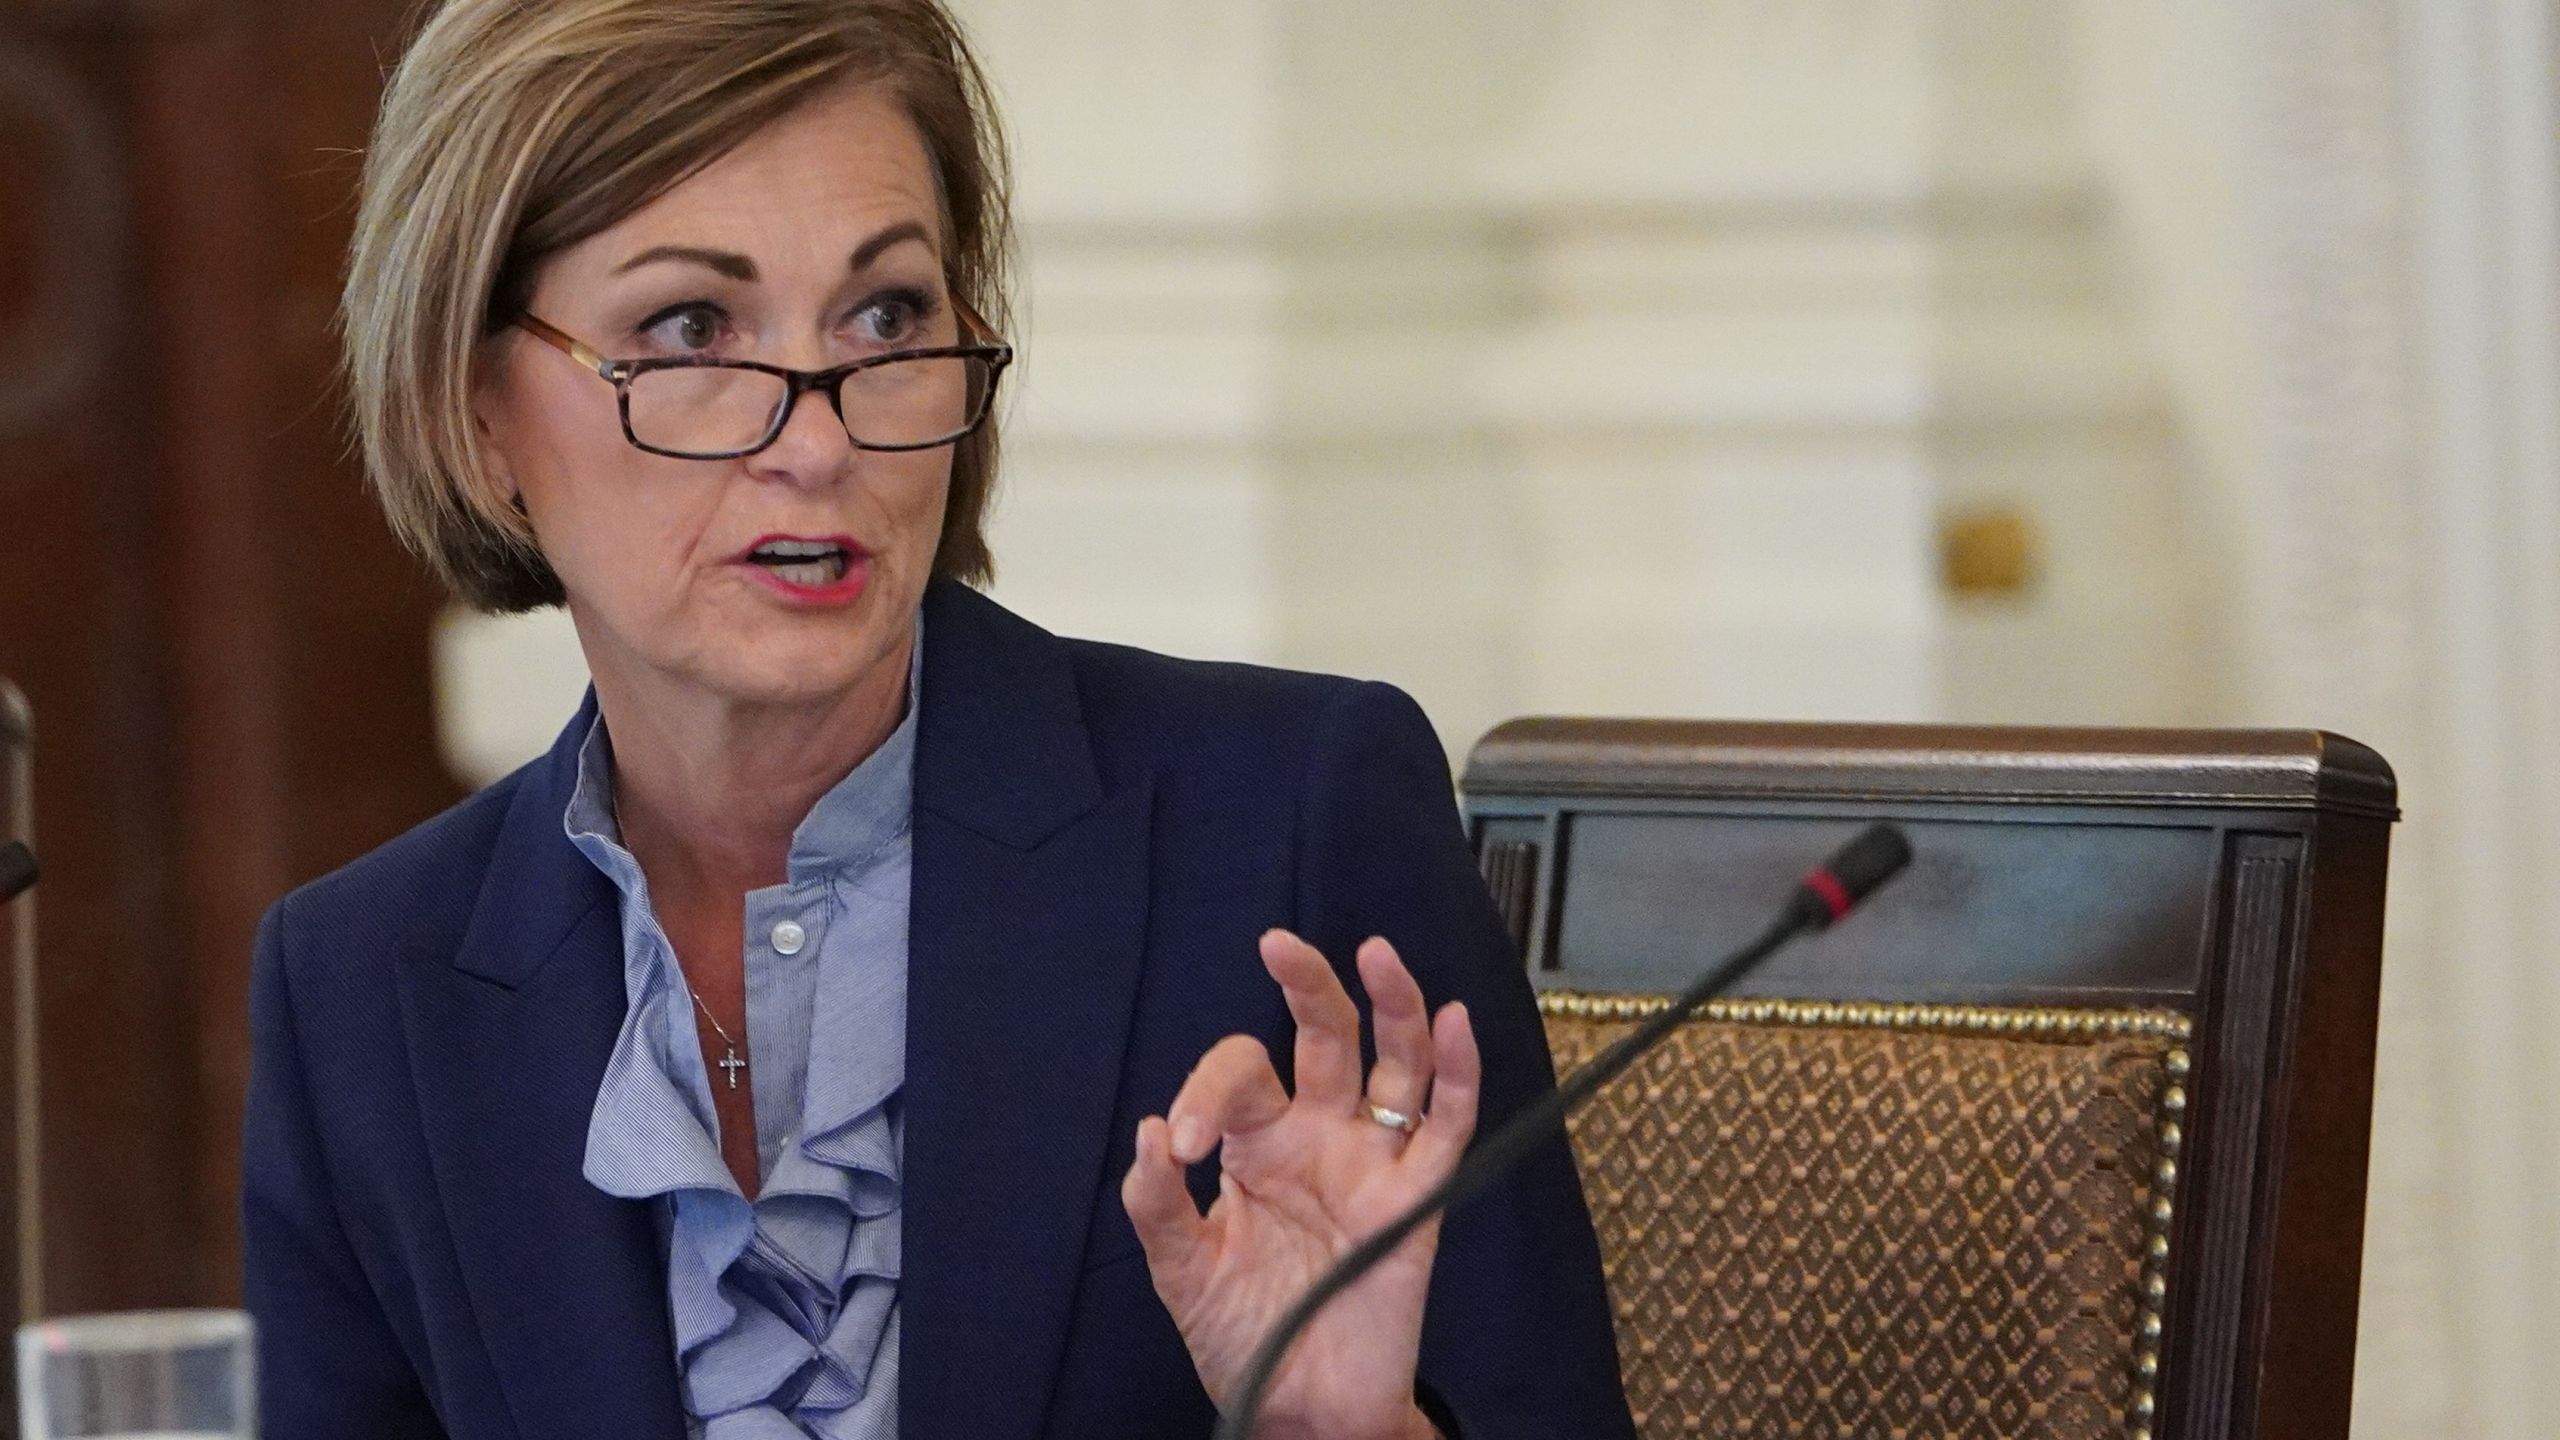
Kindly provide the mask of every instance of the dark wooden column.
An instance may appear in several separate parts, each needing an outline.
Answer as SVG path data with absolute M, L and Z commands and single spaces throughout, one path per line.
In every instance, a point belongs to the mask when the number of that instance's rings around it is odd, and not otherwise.
M 143 237 L 143 307 L 157 364 L 180 381 L 151 390 L 158 428 L 155 470 L 175 756 L 171 816 L 189 971 L 183 993 L 194 1018 L 191 1085 L 201 1103 L 183 1160 L 197 1181 L 183 1239 L 197 1294 L 217 1294 L 233 1228 L 214 1203 L 236 1168 L 237 1098 L 246 1088 L 246 1056 L 227 1017 L 245 1013 L 247 957 L 264 904 L 291 879 L 281 622 L 276 575 L 292 549 L 293 519 L 276 486 L 273 430 L 280 377 L 274 325 L 281 267 L 273 230 L 279 216 L 265 154 L 273 110 L 241 98 L 269 93 L 248 16 L 226 7 L 199 12 L 197 23 L 149 32 L 138 46 L 134 108 L 137 213 L 151 218 Z
M 329 329 L 355 171 L 386 56 L 396 52 L 405 0 L 88 3 L 0 11 L 0 57 L 54 85 L 26 106 L 0 95 L 0 170 L 25 202 L 0 219 L 1 301 L 20 323 L 19 355 L 75 337 L 99 340 L 102 362 L 28 416 L 11 411 L 9 361 L 0 368 L 0 670 L 25 687 L 38 715 L 37 823 L 48 870 L 41 921 L 48 1309 L 225 1302 L 236 1295 L 236 1145 L 247 1058 L 244 997 L 253 929 L 274 897 L 428 815 L 458 793 L 434 755 L 427 644 L 437 597 L 375 519 L 344 441 Z M 66 100 L 84 108 L 86 143 L 29 109 Z M 97 259 L 95 276 L 45 258 Z

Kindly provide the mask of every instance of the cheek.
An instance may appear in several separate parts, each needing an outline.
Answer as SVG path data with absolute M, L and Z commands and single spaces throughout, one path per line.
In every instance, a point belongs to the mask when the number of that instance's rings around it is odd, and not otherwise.
M 878 472 L 884 507 L 896 529 L 894 547 L 920 565 L 928 567 L 938 546 L 948 501 L 952 468 L 948 451 L 880 457 L 898 462 Z
M 528 435 L 515 471 L 543 552 L 571 594 L 610 605 L 618 596 L 631 604 L 681 574 L 693 556 L 716 504 L 716 487 L 703 484 L 698 465 L 651 456 L 631 448 L 611 426 L 573 425 L 545 426 L 539 435 Z
M 946 458 L 930 469 L 916 488 L 916 511 L 929 542 L 938 541 L 950 494 L 951 468 Z

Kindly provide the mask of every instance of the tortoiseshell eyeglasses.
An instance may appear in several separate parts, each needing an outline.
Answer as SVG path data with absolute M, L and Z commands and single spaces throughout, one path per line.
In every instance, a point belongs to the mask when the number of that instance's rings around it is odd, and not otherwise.
M 629 443 L 645 452 L 677 458 L 711 460 L 745 457 L 767 448 L 780 436 L 802 395 L 814 390 L 826 394 L 854 447 L 877 451 L 918 451 L 955 443 L 985 422 L 996 384 L 1014 353 L 963 307 L 963 322 L 984 339 L 976 343 L 904 349 L 813 372 L 710 355 L 613 360 L 534 315 L 521 315 L 516 324 L 616 386 L 623 430 Z

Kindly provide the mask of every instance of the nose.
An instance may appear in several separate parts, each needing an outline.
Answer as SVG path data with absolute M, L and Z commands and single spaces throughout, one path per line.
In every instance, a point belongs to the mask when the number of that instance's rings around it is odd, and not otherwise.
M 770 479 L 806 485 L 825 485 L 840 482 L 850 470 L 855 449 L 830 395 L 809 389 L 795 397 L 782 429 L 771 445 L 745 460 L 751 471 Z

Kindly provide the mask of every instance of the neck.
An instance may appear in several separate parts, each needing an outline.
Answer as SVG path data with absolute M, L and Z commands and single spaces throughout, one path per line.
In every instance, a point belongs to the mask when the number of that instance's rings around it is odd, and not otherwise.
M 598 672 L 597 697 L 613 743 L 616 810 L 625 843 L 661 896 L 735 896 L 784 881 L 793 834 L 818 800 L 885 742 L 904 716 L 912 634 L 873 670 L 844 693 L 803 705 L 751 705 L 665 686 L 612 681 Z

